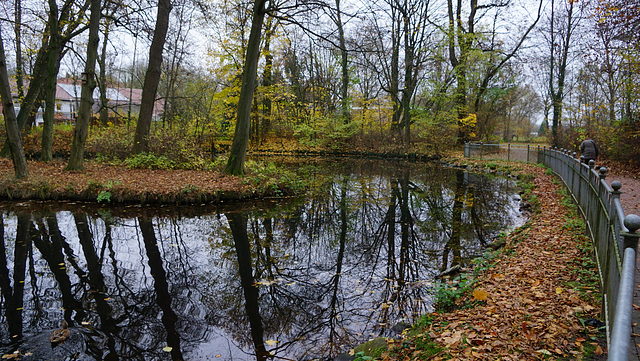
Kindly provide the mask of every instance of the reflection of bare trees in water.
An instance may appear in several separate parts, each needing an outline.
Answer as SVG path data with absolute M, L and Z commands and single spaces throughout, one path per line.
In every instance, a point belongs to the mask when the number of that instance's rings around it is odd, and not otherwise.
M 389 186 L 388 206 L 384 214 L 371 237 L 372 241 L 366 251 L 374 262 L 381 263 L 380 267 L 385 270 L 383 282 L 377 282 L 373 277 L 369 280 L 371 287 L 378 287 L 382 290 L 376 306 L 376 312 L 370 315 L 376 322 L 373 329 L 379 334 L 383 334 L 397 322 L 403 319 L 411 319 L 425 311 L 423 301 L 425 290 L 417 284 L 421 279 L 424 268 L 418 261 L 423 245 L 421 241 L 422 237 L 416 228 L 416 220 L 420 218 L 412 212 L 415 193 L 421 191 L 415 184 L 410 181 L 410 169 L 403 169 L 400 178 L 391 179 Z
M 365 181 L 357 178 L 341 177 L 328 186 L 330 197 L 318 197 L 310 199 L 288 214 L 293 215 L 277 221 L 272 218 L 248 219 L 257 281 L 264 280 L 267 284 L 260 287 L 261 314 L 267 335 L 279 335 L 290 319 L 309 326 L 299 330 L 290 330 L 282 339 L 305 341 L 309 336 L 320 337 L 322 346 L 309 346 L 309 355 L 334 355 L 359 337 L 348 326 L 354 322 L 364 323 L 368 332 L 383 334 L 399 319 L 411 319 L 426 311 L 429 289 L 421 285 L 451 261 L 448 257 L 452 254 L 455 262 L 462 262 L 464 248 L 461 241 L 469 239 L 469 222 L 486 222 L 474 208 L 487 206 L 487 203 L 469 202 L 467 198 L 473 198 L 474 187 L 468 183 L 464 172 L 448 171 L 451 187 L 440 185 L 441 179 L 418 183 L 412 182 L 410 170 L 404 170 L 400 178 L 390 180 L 387 186 L 380 186 L 381 181 Z M 287 251 L 293 250 L 296 267 L 282 253 L 282 245 L 288 246 Z M 361 290 L 354 290 L 349 281 L 356 273 Z M 275 349 L 284 351 L 290 346 L 300 344 L 283 342 Z M 319 247 L 330 251 L 322 251 L 322 259 L 318 258 Z M 386 198 L 379 195 L 384 189 L 388 192 Z M 367 290 L 377 290 L 373 297 Z M 385 202 L 371 202 L 382 198 Z M 294 288 L 286 286 L 296 283 Z M 442 258 L 434 258 L 439 253 Z
M 154 281 L 155 296 L 157 297 L 157 303 L 162 311 L 162 323 L 166 331 L 166 343 L 170 350 L 172 360 L 183 360 L 180 344 L 180 337 L 176 328 L 176 324 L 178 318 L 171 306 L 172 297 L 169 290 L 166 273 L 163 266 L 163 261 L 158 247 L 154 229 L 151 220 L 141 216 L 138 221 L 143 238 L 146 252 L 149 262 L 150 271 Z
M 76 323 L 81 322 L 86 316 L 81 303 L 74 297 L 72 284 L 65 265 L 65 249 L 68 253 L 70 249 L 60 231 L 55 215 L 49 214 L 34 219 L 37 227 L 31 227 L 32 234 L 31 237 L 35 246 L 46 261 L 48 266 L 53 274 L 61 294 L 64 319 L 73 326 L 72 317 L 74 311 Z M 74 265 L 77 270 L 80 270 L 82 276 L 86 276 L 78 266 L 76 261 Z M 34 296 L 38 292 L 34 290 Z
M 227 213 L 226 215 L 231 229 L 237 256 L 239 274 L 244 296 L 246 314 L 249 322 L 250 333 L 257 360 L 260 361 L 266 360 L 269 354 L 266 350 L 264 340 L 264 332 L 262 319 L 260 315 L 259 298 L 259 294 L 257 286 L 254 279 L 253 272 L 251 250 L 247 232 L 247 220 L 246 215 L 239 213 Z
M 450 232 L 450 236 L 442 252 L 443 256 L 441 267 L 441 271 L 444 271 L 449 265 L 449 254 L 452 254 L 451 264 L 459 264 L 462 262 L 461 251 L 461 242 L 463 222 L 462 218 L 463 212 L 466 189 L 464 179 L 464 172 L 459 169 L 456 173 L 456 179 L 453 197 L 453 204 L 449 224 Z
M 28 214 L 24 214 L 18 217 L 18 223 L 14 247 L 13 272 L 13 283 L 11 283 L 11 278 L 6 257 L 6 252 L 3 227 L 0 234 L 1 238 L 0 247 L 0 285 L 4 301 L 4 309 L 7 320 L 10 339 L 14 341 L 21 339 L 23 330 L 22 328 L 23 298 L 24 286 L 27 257 L 28 252 L 31 247 L 28 233 L 30 218 Z
M 11 340 L 18 340 L 22 335 L 25 270 L 31 243 L 36 246 L 56 284 L 36 281 L 43 275 L 36 262 L 29 262 L 32 291 L 29 310 L 33 325 L 41 317 L 48 317 L 51 321 L 44 329 L 48 329 L 60 319 L 55 309 L 44 308 L 51 304 L 46 300 L 59 293 L 63 313 L 62 317 L 75 326 L 73 333 L 84 339 L 82 353 L 101 360 L 134 359 L 153 359 L 162 355 L 165 343 L 172 346 L 172 360 L 182 360 L 177 333 L 175 329 L 177 317 L 170 309 L 171 298 L 156 241 L 148 235 L 154 233 L 150 221 L 141 223 L 141 230 L 146 237 L 144 243 L 154 279 L 154 289 L 149 292 L 141 292 L 134 290 L 117 267 L 111 232 L 111 223 L 106 218 L 103 229 L 104 237 L 100 242 L 91 231 L 92 220 L 83 213 L 72 213 L 78 242 L 83 257 L 75 255 L 72 248 L 60 231 L 57 218 L 52 214 L 32 215 L 20 212 L 17 216 L 17 227 L 14 257 L 12 261 L 13 280 L 11 279 L 6 254 L 4 227 L 0 227 L 0 286 L 4 300 L 4 310 Z M 157 319 L 161 313 L 166 331 L 157 330 L 153 333 L 148 333 L 147 325 Z M 111 258 L 111 289 L 106 285 L 104 264 Z M 156 341 L 146 340 L 147 344 L 141 343 L 139 338 L 131 335 L 151 335 Z M 33 285 L 41 284 L 45 287 L 41 291 Z M 112 306 L 114 298 L 118 299 L 115 310 Z M 72 281 L 71 272 L 77 277 Z M 169 335 L 163 340 L 162 334 Z M 84 259 L 84 264 L 77 262 Z

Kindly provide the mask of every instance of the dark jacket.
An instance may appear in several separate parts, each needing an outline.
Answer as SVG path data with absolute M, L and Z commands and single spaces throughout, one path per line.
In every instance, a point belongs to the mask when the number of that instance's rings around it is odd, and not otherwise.
M 596 159 L 598 155 L 598 148 L 595 142 L 596 141 L 590 140 L 592 139 L 587 139 L 582 142 L 580 146 L 580 150 L 585 159 L 589 160 L 590 159 Z

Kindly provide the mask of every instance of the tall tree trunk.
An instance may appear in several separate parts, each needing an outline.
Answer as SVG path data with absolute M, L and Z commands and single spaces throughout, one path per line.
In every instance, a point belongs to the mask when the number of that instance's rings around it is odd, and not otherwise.
M 459 130 L 458 133 L 458 142 L 462 143 L 467 140 L 468 136 L 464 130 L 462 120 L 468 116 L 467 101 L 467 70 L 469 53 L 471 49 L 471 28 L 466 34 L 462 27 L 461 10 L 461 1 L 458 0 L 455 15 L 452 5 L 452 1 L 448 0 L 449 26 L 449 54 L 450 62 L 454 70 L 457 84 L 454 97 L 454 101 L 458 119 Z M 455 50 L 455 42 L 457 38 L 460 56 L 456 57 Z
M 17 121 L 13 104 L 5 54 L 2 36 L 0 28 L 0 97 L 2 101 L 4 119 L 7 136 L 7 143 L 11 153 L 13 161 L 15 174 L 16 178 L 22 178 L 28 176 L 28 169 L 22 143 L 20 131 Z
M 148 151 L 149 145 L 149 136 L 156 94 L 161 74 L 161 68 L 163 59 L 162 54 L 168 28 L 170 12 L 172 8 L 170 0 L 158 0 L 158 7 L 156 25 L 152 42 L 149 52 L 149 62 L 144 82 L 138 122 L 134 139 L 133 153 L 139 153 Z
M 106 70 L 107 64 L 106 55 L 107 57 L 106 51 L 108 42 L 108 38 L 110 30 L 110 19 L 106 19 L 104 35 L 102 44 L 101 55 L 98 59 L 98 61 L 100 68 L 98 85 L 100 92 L 100 110 L 99 115 L 100 123 L 104 125 L 108 124 L 109 118 L 109 112 L 107 92 L 107 87 Z
M 390 62 L 391 69 L 390 73 L 391 77 L 390 82 L 390 94 L 393 104 L 392 122 L 391 124 L 392 128 L 396 128 L 398 132 L 400 131 L 401 111 L 399 88 L 399 60 L 400 38 L 400 30 L 399 21 L 396 17 L 397 11 L 394 6 L 392 9 L 392 45 L 391 64 Z
M 22 29 L 21 24 L 22 20 L 21 16 L 22 12 L 22 8 L 21 5 L 23 0 L 15 0 L 15 20 L 14 31 L 15 35 L 16 57 L 16 80 L 18 99 L 21 104 L 24 96 L 23 64 L 22 53 L 22 39 L 21 41 Z
M 273 55 L 270 50 L 271 39 L 275 28 L 273 17 L 268 16 L 265 26 L 265 38 L 263 51 L 265 55 L 265 65 L 263 73 L 263 86 L 264 90 L 263 107 L 263 120 L 261 125 L 260 138 L 261 143 L 265 140 L 271 126 L 272 99 L 273 93 L 272 85 L 273 86 L 272 70 L 273 64 Z
M 179 19 L 178 32 L 175 36 L 175 40 L 172 47 L 170 45 L 169 49 L 173 48 L 173 51 L 171 55 L 171 61 L 168 70 L 165 74 L 167 78 L 167 82 L 165 92 L 163 97 L 164 99 L 162 119 L 162 124 L 163 128 L 166 126 L 167 118 L 169 115 L 169 111 L 173 106 L 173 99 L 172 94 L 175 83 L 175 79 L 177 75 L 177 58 L 178 58 L 177 54 L 178 50 L 177 50 L 180 34 L 182 30 L 182 23 Z M 170 124 L 170 130 L 172 127 Z
M 341 85 L 340 89 L 341 103 L 341 110 L 344 123 L 347 124 L 350 122 L 351 118 L 349 107 L 348 88 L 349 88 L 348 59 L 348 53 L 346 47 L 344 28 L 341 17 L 340 0 L 335 0 L 336 8 L 336 25 L 338 30 L 341 61 Z
M 410 134 L 411 114 L 411 99 L 415 88 L 413 76 L 414 66 L 414 50 L 412 46 L 410 46 L 411 43 L 410 39 L 412 31 L 410 28 L 410 15 L 407 13 L 406 2 L 403 11 L 403 17 L 404 49 L 404 73 L 404 87 L 402 93 L 403 124 L 404 130 L 404 136 L 403 141 L 408 150 L 411 140 Z
M 100 10 L 101 0 L 91 0 L 91 9 L 89 33 L 85 71 L 81 93 L 81 101 L 74 131 L 74 136 L 69 161 L 65 170 L 79 170 L 83 168 L 84 149 L 89 125 L 92 117 L 93 93 L 96 85 L 95 72 L 95 65 L 98 51 L 99 35 L 99 26 L 101 14 Z
M 58 10 L 58 6 L 55 0 L 49 0 L 49 39 L 47 59 L 47 67 L 45 87 L 45 109 L 43 117 L 44 124 L 43 125 L 40 160 L 45 162 L 52 161 L 53 132 L 55 109 L 56 109 L 55 100 L 56 94 L 57 78 L 60 66 L 61 42 L 59 31 Z
M 42 76 L 43 77 L 33 77 L 30 82 L 28 90 L 21 103 L 20 111 L 16 116 L 17 120 L 18 130 L 21 131 L 25 128 L 27 121 L 31 114 L 37 112 L 37 106 L 43 99 L 42 92 L 46 77 Z M 49 49 L 44 45 L 38 52 L 33 68 L 33 74 L 46 74 L 47 69 Z M 0 152 L 0 156 L 7 157 L 10 153 L 10 148 L 8 142 L 6 142 Z
M 184 8 L 180 8 L 177 17 L 177 31 L 173 30 L 174 35 L 173 44 L 168 49 L 172 49 L 171 60 L 170 64 L 166 73 L 167 83 L 164 96 L 163 116 L 162 118 L 163 124 L 165 128 L 167 120 L 172 121 L 177 111 L 175 102 L 176 84 L 185 54 L 184 40 L 190 30 L 191 18 L 186 18 L 185 15 Z M 169 129 L 173 129 L 173 121 L 169 125 Z
M 132 105 L 132 99 L 134 75 L 136 67 L 137 42 L 137 35 L 134 40 L 133 59 L 131 69 L 130 79 L 129 86 L 129 97 L 127 117 L 127 135 L 129 131 L 131 121 Z
M 246 156 L 246 151 L 250 134 L 250 123 L 251 109 L 254 92 L 257 73 L 257 66 L 260 53 L 260 45 L 262 26 L 264 21 L 266 0 L 255 0 L 253 9 L 252 26 L 248 42 L 243 73 L 241 90 L 238 101 L 237 118 L 233 141 L 228 162 L 225 169 L 225 173 L 235 175 L 243 175 Z
M 70 11 L 72 0 L 66 0 L 62 7 L 62 13 L 58 13 L 58 5 L 56 0 L 49 0 L 49 16 L 48 25 L 49 29 L 48 50 L 46 62 L 45 101 L 45 111 L 43 121 L 44 121 L 41 145 L 41 155 L 40 157 L 42 161 L 50 161 L 52 156 L 54 118 L 56 106 L 55 102 L 57 82 L 57 78 L 60 67 L 60 61 L 63 55 L 64 44 L 71 39 L 69 32 L 73 25 L 67 25 L 73 20 L 70 20 L 73 16 Z M 67 26 L 66 34 L 62 34 L 62 27 Z
M 607 87 L 608 91 L 609 113 L 609 119 L 607 119 L 607 125 L 613 125 L 616 119 L 616 102 L 617 98 L 615 82 L 616 82 L 615 75 L 610 61 L 608 61 Z M 611 56 L 607 52 L 607 57 Z
M 559 130 L 561 125 L 563 108 L 564 90 L 568 60 L 568 55 L 570 46 L 571 36 L 575 26 L 573 16 L 574 2 L 569 2 L 569 6 L 566 21 L 566 32 L 562 41 L 561 47 L 560 62 L 558 65 L 557 82 L 557 89 L 554 85 L 554 47 L 555 43 L 554 24 L 554 1 L 552 1 L 551 29 L 551 58 L 550 65 L 551 69 L 550 74 L 550 91 L 553 111 L 552 124 L 552 146 L 558 146 L 560 142 L 559 137 Z

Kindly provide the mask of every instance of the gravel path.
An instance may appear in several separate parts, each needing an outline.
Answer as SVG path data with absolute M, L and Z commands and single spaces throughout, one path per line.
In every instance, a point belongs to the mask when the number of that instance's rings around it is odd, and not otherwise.
M 621 182 L 622 186 L 620 190 L 622 193 L 620 198 L 623 209 L 626 215 L 631 214 L 640 215 L 640 181 L 639 176 L 631 176 L 609 175 L 606 179 L 609 186 L 613 181 L 617 180 Z
M 625 215 L 632 214 L 640 215 L 640 174 L 632 175 L 621 175 L 611 174 L 606 178 L 609 184 L 616 180 L 620 181 L 623 184 L 620 190 L 622 193 L 620 199 Z M 633 301 L 634 307 L 632 321 L 632 343 L 629 351 L 628 360 L 640 360 L 640 305 L 640 277 L 640 253 L 637 249 L 636 258 L 636 273 L 635 278 L 636 286 L 634 292 L 634 297 Z

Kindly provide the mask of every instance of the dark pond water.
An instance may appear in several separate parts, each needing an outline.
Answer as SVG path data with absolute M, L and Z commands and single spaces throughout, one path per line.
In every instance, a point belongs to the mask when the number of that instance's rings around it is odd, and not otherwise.
M 0 328 L 3 354 L 18 351 L 25 360 L 101 360 L 266 360 L 269 352 L 275 359 L 296 360 L 329 359 L 374 336 L 393 334 L 392 327 L 401 321 L 410 323 L 430 309 L 433 277 L 452 264 L 467 263 L 482 252 L 493 236 L 522 222 L 519 197 L 512 181 L 431 165 L 396 162 L 353 161 L 315 164 L 309 168 L 309 178 L 325 179 L 322 193 L 306 198 L 243 203 L 223 206 L 145 208 L 141 207 L 95 207 L 78 204 L 0 203 L 3 227 L 0 236 L 0 285 L 2 293 L 2 318 Z M 68 340 L 52 350 L 48 335 L 66 319 L 72 332 Z

